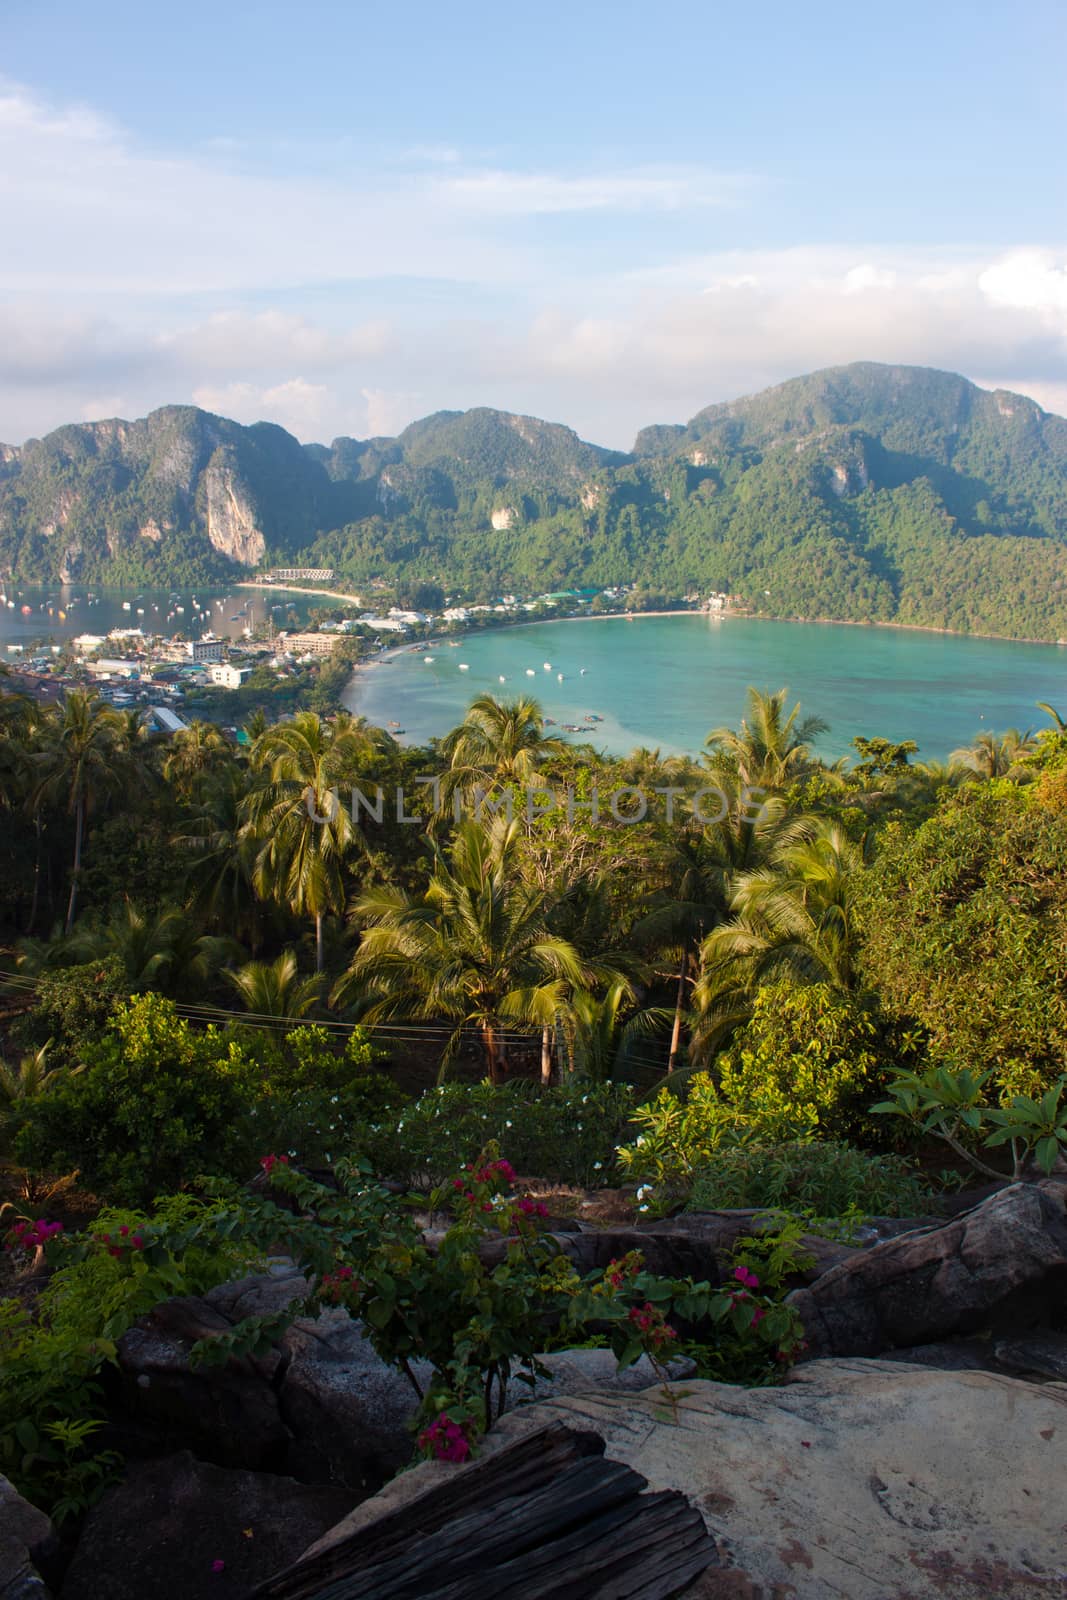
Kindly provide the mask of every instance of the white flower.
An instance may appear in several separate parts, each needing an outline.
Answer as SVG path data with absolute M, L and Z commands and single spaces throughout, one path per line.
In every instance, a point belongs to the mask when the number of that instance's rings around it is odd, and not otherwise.
M 603 1164 L 599 1161 L 594 1163 L 593 1170 L 601 1170 Z
M 647 1212 L 649 1208 L 647 1203 L 642 1203 L 638 1208 L 639 1212 Z

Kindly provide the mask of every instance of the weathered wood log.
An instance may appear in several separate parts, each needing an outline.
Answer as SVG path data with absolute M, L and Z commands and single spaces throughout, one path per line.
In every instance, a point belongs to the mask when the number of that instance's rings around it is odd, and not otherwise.
M 246 1600 L 495 1600 L 504 1592 L 513 1600 L 661 1600 L 682 1594 L 718 1556 L 699 1513 L 678 1492 L 644 1493 L 647 1481 L 626 1465 L 605 1459 L 600 1436 L 552 1424 L 466 1469 L 411 1502 L 261 1585 Z

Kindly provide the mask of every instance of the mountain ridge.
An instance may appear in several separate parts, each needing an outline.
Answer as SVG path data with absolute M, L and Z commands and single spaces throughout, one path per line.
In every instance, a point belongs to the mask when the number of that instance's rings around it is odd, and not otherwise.
M 488 408 L 433 413 L 391 437 L 303 444 L 274 423 L 241 425 L 193 406 L 163 406 L 141 419 L 69 424 L 20 447 L 0 447 L 0 568 L 26 578 L 145 584 L 221 578 L 267 563 L 326 565 L 357 583 L 371 577 L 432 579 L 481 598 L 506 587 L 527 590 L 637 582 L 668 597 L 707 587 L 735 593 L 760 614 L 900 622 L 1042 638 L 1067 636 L 1067 422 L 1012 391 L 982 389 L 956 373 L 862 362 L 803 375 L 749 396 L 705 407 L 684 424 L 655 424 L 638 432 L 632 452 L 612 451 L 584 440 L 565 425 Z

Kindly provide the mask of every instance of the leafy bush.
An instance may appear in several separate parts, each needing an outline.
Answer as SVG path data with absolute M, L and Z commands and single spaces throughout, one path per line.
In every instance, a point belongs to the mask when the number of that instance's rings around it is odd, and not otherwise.
M 150 1214 L 111 1210 L 99 1214 L 93 1233 L 66 1242 L 58 1232 L 47 1245 L 48 1254 L 60 1263 L 30 1314 L 14 1299 L 0 1300 L 0 1468 L 26 1495 L 61 1520 L 84 1509 L 107 1482 L 117 1459 L 112 1453 L 93 1454 L 91 1439 L 103 1424 L 103 1406 L 97 1376 L 114 1357 L 116 1343 L 136 1319 L 171 1294 L 201 1293 L 243 1270 L 255 1254 L 233 1237 L 231 1211 L 220 1202 L 203 1202 L 176 1195 Z M 7 1246 L 18 1254 L 22 1241 L 10 1233 Z
M 762 1112 L 743 1112 L 726 1102 L 709 1073 L 703 1072 L 690 1076 L 684 1096 L 663 1087 L 651 1101 L 634 1108 L 632 1119 L 642 1129 L 637 1138 L 617 1150 L 618 1166 L 628 1178 L 646 1180 L 670 1193 L 685 1194 L 694 1174 L 724 1147 L 757 1139 L 775 1141 L 807 1131 L 807 1118 L 785 1106 L 766 1107 Z
M 857 1211 L 873 1215 L 912 1216 L 927 1213 L 932 1199 L 916 1172 L 899 1156 L 869 1154 L 846 1144 L 835 1142 L 794 1141 L 778 1145 L 746 1145 L 721 1149 L 694 1175 L 689 1203 L 689 1210 L 784 1208 L 796 1211 L 810 1210 L 820 1217 L 842 1217 Z
M 1012 1181 L 1020 1181 L 1033 1169 L 1048 1177 L 1067 1153 L 1067 1106 L 1064 1102 L 1067 1075 L 1061 1076 L 1039 1096 L 1002 1092 L 1000 1109 L 988 1105 L 995 1069 L 976 1072 L 966 1067 L 955 1072 L 946 1067 L 931 1067 L 921 1074 L 899 1069 L 889 1083 L 890 1098 L 872 1107 L 874 1113 L 901 1116 L 920 1132 L 942 1138 L 954 1152 L 986 1176 L 999 1178 L 1002 1174 L 981 1159 L 972 1147 L 980 1142 L 987 1147 L 1011 1145 Z
M 862 1126 L 872 1092 L 878 1087 L 884 1068 L 880 1029 L 872 1013 L 848 994 L 827 985 L 800 985 L 782 983 L 765 985 L 757 991 L 751 1018 L 716 1065 L 723 1099 L 736 1110 L 764 1124 L 793 1122 L 797 1132 L 836 1137 L 852 1133 Z
M 241 1119 L 255 1095 L 258 1070 L 247 1048 L 212 1027 L 198 1032 L 177 1016 L 172 1003 L 152 994 L 131 999 L 115 1011 L 109 1029 L 83 1052 L 85 1070 L 30 1104 L 14 1140 L 17 1159 L 30 1168 L 66 1171 L 78 1167 L 86 1184 L 105 1196 L 138 1205 L 160 1192 L 180 1189 L 202 1173 L 229 1174 L 249 1165 L 255 1152 L 251 1134 Z
M 378 1054 L 363 1031 L 356 1028 L 339 1056 L 326 1029 L 299 1027 L 279 1041 L 249 1027 L 200 1029 L 179 1018 L 171 1002 L 152 994 L 133 998 L 115 1011 L 106 1030 L 82 1051 L 85 1069 L 27 1105 L 13 1142 L 19 1162 L 38 1170 L 80 1170 L 84 1183 L 106 1197 L 132 1204 L 146 1203 L 155 1194 L 184 1187 L 203 1175 L 240 1176 L 252 1170 L 257 1152 L 270 1147 L 292 1149 L 306 1162 L 318 1162 L 357 1143 L 372 1120 L 391 1115 L 405 1100 L 390 1079 L 372 1069 Z
M 85 1048 L 91 1045 L 108 1025 L 113 1011 L 129 994 L 129 988 L 118 957 L 110 956 L 93 962 L 44 970 L 37 976 L 34 1003 L 26 1017 L 17 1024 L 14 1035 L 24 1047 L 38 1047 L 50 1039 L 56 1041 L 55 1064 L 77 1065 Z
M 425 1190 L 439 1184 L 450 1172 L 475 1159 L 488 1141 L 497 1141 L 520 1172 L 579 1186 L 595 1186 L 611 1179 L 616 1145 L 632 1117 L 632 1092 L 625 1086 L 587 1083 L 549 1088 L 521 1080 L 502 1085 L 444 1085 L 423 1095 L 394 1122 L 381 1122 L 358 1141 L 356 1147 L 379 1175 L 400 1180 L 411 1188 Z
M 209 1361 L 262 1348 L 262 1341 L 278 1335 L 287 1319 L 324 1306 L 341 1306 L 360 1318 L 379 1356 L 406 1375 L 419 1399 L 424 1453 L 451 1460 L 465 1460 L 475 1436 L 503 1409 L 513 1369 L 530 1384 L 544 1371 L 536 1356 L 549 1342 L 572 1343 L 599 1329 L 624 1367 L 646 1352 L 658 1366 L 679 1351 L 678 1332 L 667 1318 L 685 1320 L 707 1352 L 720 1346 L 723 1364 L 732 1350 L 742 1368 L 768 1372 L 793 1357 L 800 1339 L 799 1321 L 790 1307 L 752 1292 L 758 1287 L 743 1267 L 725 1288 L 649 1275 L 638 1251 L 581 1277 L 556 1240 L 544 1232 L 545 1206 L 528 1195 L 516 1194 L 514 1169 L 489 1146 L 433 1194 L 434 1207 L 452 1212 L 450 1226 L 430 1247 L 409 1208 L 381 1186 L 370 1183 L 359 1164 L 339 1164 L 336 1187 L 321 1185 L 275 1155 L 263 1160 L 271 1183 L 297 1203 L 285 1212 L 268 1197 L 243 1202 L 244 1223 L 249 1236 L 285 1246 L 314 1282 L 308 1302 L 267 1318 L 255 1318 L 197 1349 Z M 414 1376 L 413 1362 L 428 1361 L 433 1373 L 425 1389 Z
M 366 1142 L 368 1127 L 393 1124 L 411 1100 L 378 1065 L 383 1054 L 361 1027 L 352 1029 L 340 1054 L 327 1028 L 304 1024 L 277 1040 L 246 1027 L 233 1031 L 255 1056 L 261 1072 L 256 1099 L 247 1112 L 256 1147 L 292 1151 L 305 1165 L 324 1166 Z

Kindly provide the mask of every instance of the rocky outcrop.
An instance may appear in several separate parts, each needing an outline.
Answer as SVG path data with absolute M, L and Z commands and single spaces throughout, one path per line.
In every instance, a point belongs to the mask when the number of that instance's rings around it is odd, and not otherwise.
M 211 546 L 217 551 L 243 566 L 250 567 L 259 565 L 265 552 L 265 539 L 245 486 L 230 461 L 223 456 L 214 458 L 204 473 L 202 483 L 206 512 L 206 533 Z
M 284 1467 L 292 1437 L 281 1415 L 277 1395 L 270 1379 L 278 1357 L 266 1364 L 234 1359 L 224 1365 L 192 1364 L 192 1348 L 198 1341 L 228 1333 L 232 1321 L 201 1299 L 190 1296 L 167 1300 L 129 1330 L 118 1343 L 118 1364 L 122 1384 L 117 1399 L 122 1412 L 136 1424 L 148 1428 L 164 1444 L 187 1447 L 221 1465 L 280 1470 Z
M 89 1515 L 62 1587 L 62 1600 L 194 1600 L 213 1595 L 240 1595 L 293 1560 L 351 1507 L 353 1497 L 342 1489 L 303 1485 L 287 1477 L 229 1470 L 200 1462 L 185 1452 L 154 1461 L 132 1463 L 123 1482 L 108 1490 Z
M 595 1431 L 605 1442 L 607 1456 L 640 1472 L 652 1490 L 677 1489 L 700 1509 L 722 1563 L 686 1592 L 713 1600 L 1038 1600 L 1063 1595 L 1067 1574 L 1059 1484 L 1067 1467 L 1067 1392 L 982 1373 L 948 1373 L 885 1362 L 856 1360 L 812 1362 L 781 1388 L 748 1390 L 687 1380 L 668 1407 L 659 1388 L 637 1396 L 588 1396 L 552 1400 L 504 1417 L 485 1442 L 485 1455 L 550 1422 Z M 468 1468 L 432 1463 L 402 1475 L 314 1546 L 320 1551 Z
M 40 1568 L 48 1571 L 54 1564 L 58 1549 L 58 1542 L 50 1518 L 20 1495 L 7 1478 L 0 1474 L 0 1600 L 50 1600 Z
M 873 1355 L 886 1350 L 924 1344 L 990 1327 L 994 1331 L 1022 1330 L 1067 1310 L 1067 1188 L 1059 1184 L 1012 1184 L 944 1226 L 922 1228 L 884 1242 L 841 1263 L 789 1297 L 804 1325 L 810 1355 Z

